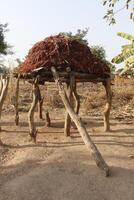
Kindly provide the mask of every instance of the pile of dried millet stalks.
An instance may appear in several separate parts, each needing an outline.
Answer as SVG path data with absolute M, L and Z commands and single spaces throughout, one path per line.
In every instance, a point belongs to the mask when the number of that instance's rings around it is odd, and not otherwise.
M 26 58 L 26 59 L 22 64 L 19 69 L 19 73 L 26 73 L 30 72 L 35 69 L 42 67 L 44 67 L 45 72 L 46 71 L 50 71 L 51 70 L 51 66 L 55 66 L 59 71 L 66 71 L 66 67 L 70 67 L 73 71 L 86 73 L 99 75 L 103 75 L 106 73 L 110 73 L 110 70 L 106 63 L 93 55 L 90 50 L 90 48 L 86 45 L 77 40 L 72 39 L 68 37 L 61 35 L 55 35 L 57 36 L 52 36 L 45 39 L 44 40 L 37 43 L 31 48 Z

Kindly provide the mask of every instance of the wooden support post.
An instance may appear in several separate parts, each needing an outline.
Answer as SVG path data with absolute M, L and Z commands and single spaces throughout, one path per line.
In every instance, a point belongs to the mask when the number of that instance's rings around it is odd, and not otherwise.
M 80 98 L 78 94 L 77 93 L 77 86 L 76 81 L 73 89 L 73 94 L 75 102 L 75 110 L 76 114 L 79 114 L 80 104 Z
M 42 97 L 40 101 L 39 99 L 39 118 L 42 119 L 43 119 L 43 105 L 44 97 Z
M 39 99 L 38 92 L 38 80 L 37 77 L 33 84 L 33 91 L 32 89 L 33 95 L 33 99 L 30 110 L 29 109 L 28 115 L 29 131 L 30 136 L 32 141 L 36 142 L 37 131 L 34 123 L 34 115 L 35 109 Z
M 0 79 L 0 96 L 2 91 L 3 85 L 3 76 L 1 74 Z
M 80 118 L 75 112 L 71 106 L 69 100 L 62 84 L 59 79 L 58 73 L 57 72 L 55 68 L 56 67 L 52 67 L 51 69 L 56 83 L 58 87 L 59 91 L 59 93 L 66 109 L 69 114 L 71 118 L 74 122 L 75 123 L 80 134 L 85 144 L 90 151 L 97 165 L 105 174 L 105 176 L 109 176 L 110 174 L 110 170 L 108 166 L 105 162 L 99 151 L 96 146 L 91 139 L 85 127 L 83 122 L 82 122 Z
M 15 112 L 15 124 L 18 125 L 19 123 L 19 116 L 18 105 L 19 91 L 19 85 L 20 75 L 18 75 L 16 82 L 15 95 L 15 99 L 13 100 L 15 100 L 14 104 Z
M 3 104 L 7 94 L 9 82 L 9 77 L 4 77 L 2 81 L 2 85 L 3 85 L 0 97 L 0 118 L 1 120 L 1 116 Z M 1 128 L 0 126 L 0 130 L 1 132 Z
M 46 126 L 49 127 L 51 126 L 51 121 L 49 116 L 49 112 L 47 110 L 45 114 L 46 114 Z
M 69 84 L 68 82 L 67 84 L 67 95 L 71 106 L 73 107 L 73 90 L 74 80 L 74 76 L 70 76 Z M 65 137 L 66 136 L 70 136 L 71 123 L 71 119 L 70 116 L 68 112 L 67 111 L 65 117 L 64 132 Z
M 110 131 L 110 124 L 109 119 L 111 106 L 112 100 L 112 95 L 111 86 L 111 82 L 109 78 L 108 81 L 107 79 L 104 83 L 103 81 L 104 88 L 105 86 L 107 100 L 104 112 L 104 131 L 107 132 L 105 131 Z
M 43 112 L 43 108 L 42 110 L 43 106 L 44 97 L 41 96 L 41 94 L 39 86 L 37 86 L 38 94 L 38 101 L 39 99 L 38 104 L 38 108 L 39 118 L 42 119 L 43 119 L 43 113 L 42 115 Z

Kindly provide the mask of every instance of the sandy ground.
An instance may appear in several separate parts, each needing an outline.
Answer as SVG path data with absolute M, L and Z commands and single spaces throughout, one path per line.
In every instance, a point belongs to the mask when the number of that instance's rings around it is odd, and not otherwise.
M 1 136 L 2 140 L 5 145 L 0 147 L 0 200 L 71 200 L 130 200 L 134 200 L 134 158 L 130 155 L 134 155 L 134 125 L 133 121 L 127 120 L 118 121 L 116 120 L 111 120 L 111 127 L 112 131 L 109 133 L 104 133 L 102 119 L 98 118 L 83 117 L 90 135 L 102 154 L 105 160 L 111 169 L 111 177 L 106 178 L 96 166 L 94 160 L 90 157 L 90 153 L 86 148 L 77 130 L 72 128 L 72 132 L 71 137 L 64 137 L 63 132 L 63 116 L 51 113 L 52 119 L 52 127 L 46 128 L 45 123 L 37 118 L 38 135 L 36 144 L 29 142 L 28 129 L 28 125 L 26 121 L 27 115 L 23 113 L 20 117 L 20 123 L 17 128 L 14 124 L 14 114 L 2 116 L 2 129 Z

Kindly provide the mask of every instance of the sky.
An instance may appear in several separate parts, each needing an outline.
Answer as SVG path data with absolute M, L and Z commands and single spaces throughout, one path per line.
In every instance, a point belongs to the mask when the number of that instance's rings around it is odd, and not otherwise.
M 101 0 L 19 0 L 0 0 L 0 23 L 9 23 L 8 28 L 9 30 L 6 34 L 6 39 L 9 44 L 13 46 L 14 55 L 10 56 L 9 60 L 17 58 L 22 59 L 27 55 L 29 49 L 37 42 L 43 39 L 48 36 L 57 34 L 60 32 L 66 32 L 70 31 L 74 33 L 79 29 L 89 28 L 89 31 L 87 37 L 89 44 L 89 46 L 94 45 L 100 45 L 104 47 L 106 51 L 107 59 L 111 61 L 111 58 L 119 53 L 122 45 L 127 43 L 127 41 L 117 36 L 117 32 L 125 32 L 129 33 L 134 34 L 134 23 L 129 19 L 129 15 L 127 11 L 122 11 L 118 13 L 117 17 L 117 21 L 116 25 L 109 26 L 107 22 L 102 18 L 105 14 L 106 8 L 102 5 Z M 125 1 L 121 0 L 119 1 L 122 3 Z

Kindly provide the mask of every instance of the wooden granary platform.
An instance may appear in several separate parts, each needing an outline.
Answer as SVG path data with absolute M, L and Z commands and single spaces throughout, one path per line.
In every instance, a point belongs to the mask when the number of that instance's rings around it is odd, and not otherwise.
M 109 131 L 110 127 L 109 118 L 112 98 L 111 83 L 110 70 L 106 62 L 101 60 L 96 57 L 91 53 L 90 48 L 76 40 L 69 39 L 61 35 L 50 37 L 34 45 L 30 51 L 24 62 L 20 67 L 14 74 L 18 81 L 17 84 L 19 84 L 19 79 L 25 79 L 33 85 L 33 101 L 30 109 L 28 114 L 29 128 L 30 137 L 36 142 L 37 131 L 34 122 L 34 111 L 37 104 L 39 101 L 41 108 L 42 101 L 39 88 L 39 85 L 43 85 L 47 82 L 55 82 L 59 91 L 59 95 L 60 95 L 66 110 L 64 131 L 65 137 L 70 135 L 71 120 L 74 122 L 83 140 L 86 145 L 90 150 L 92 155 L 95 160 L 98 167 L 104 171 L 106 176 L 108 176 L 110 172 L 108 167 L 97 148 L 91 139 L 79 115 L 80 101 L 79 96 L 77 93 L 77 82 L 91 82 L 96 83 L 101 82 L 106 90 L 106 94 L 107 100 L 104 112 L 104 131 Z

